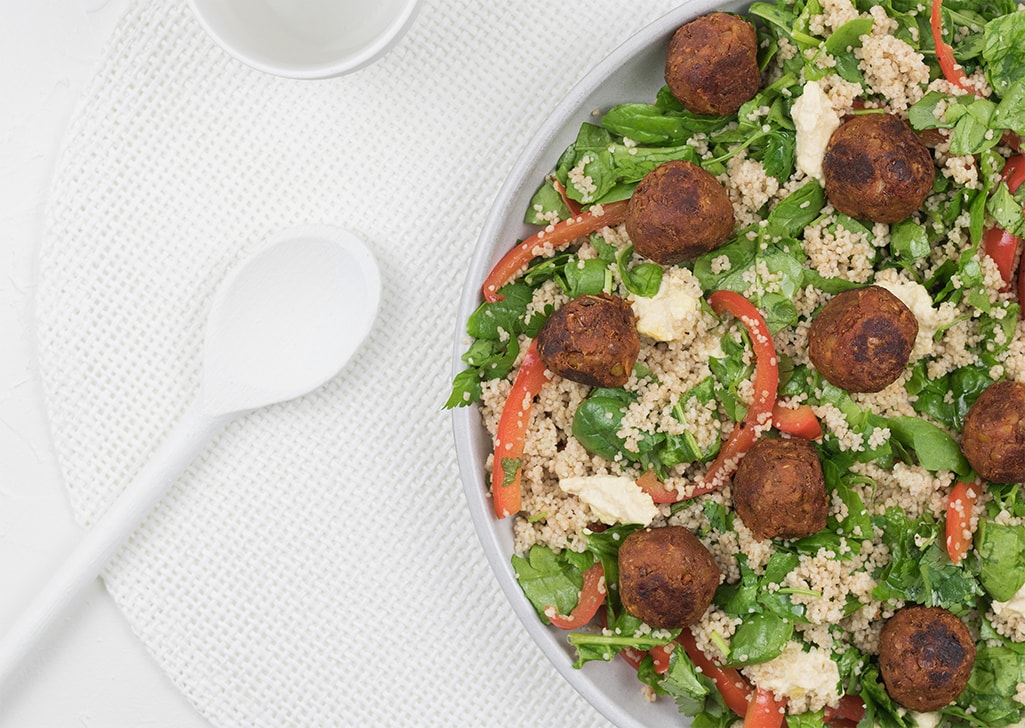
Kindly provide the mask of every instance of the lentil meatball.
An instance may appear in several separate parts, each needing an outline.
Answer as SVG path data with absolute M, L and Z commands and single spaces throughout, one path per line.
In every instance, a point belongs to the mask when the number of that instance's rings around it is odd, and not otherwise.
M 733 480 L 733 499 L 736 512 L 757 539 L 780 538 L 799 538 L 816 533 L 826 527 L 828 500 L 822 468 L 816 447 L 806 439 L 771 439 L 763 438 L 755 443 L 741 460 Z
M 965 456 L 975 471 L 987 480 L 1000 483 L 1015 483 L 1025 481 L 1025 383 L 1002 381 L 993 384 L 983 391 L 969 410 L 965 418 L 961 446 Z
M 829 140 L 823 161 L 824 188 L 830 203 L 838 210 L 852 217 L 876 222 L 891 223 L 903 220 L 920 207 L 932 188 L 935 172 L 931 152 L 904 121 L 890 114 L 865 114 L 852 117 L 835 130 Z
M 696 164 L 680 160 L 674 160 L 660 165 L 645 176 L 637 186 L 628 204 L 625 222 L 626 230 L 638 254 L 663 265 L 672 265 L 695 258 L 721 245 L 730 235 L 734 226 L 734 211 L 727 192 L 714 176 Z
M 813 364 L 830 383 L 851 392 L 878 392 L 896 380 L 907 365 L 919 330 L 918 320 L 901 300 L 884 288 L 877 286 L 869 286 L 840 293 L 828 302 L 811 322 L 808 335 L 809 356 Z
M 551 314 L 536 337 L 539 356 L 549 369 L 565 378 L 591 386 L 618 387 L 626 383 L 630 376 L 640 348 L 635 316 L 629 303 L 621 298 L 602 294 L 582 296 L 572 300 Z
M 761 79 L 757 56 L 758 43 L 753 25 L 737 16 L 720 12 L 715 12 L 698 18 L 680 27 L 674 34 L 669 44 L 665 72 L 665 80 L 674 96 L 689 110 L 697 114 L 726 115 L 737 112 L 741 105 L 755 96 L 760 87 Z
M 976 648 L 966 625 L 951 612 L 939 607 L 909 606 L 900 610 L 886 622 L 881 631 L 879 659 L 881 676 L 887 691 L 896 702 L 911 710 L 926 712 L 938 710 L 956 699 L 968 682 L 976 656 Z
M 687 529 L 678 525 L 635 531 L 623 541 L 618 554 L 620 596 L 624 607 L 629 613 L 655 628 L 672 629 L 683 628 L 696 622 L 708 608 L 720 580 L 720 571 L 713 557 L 704 545 Z

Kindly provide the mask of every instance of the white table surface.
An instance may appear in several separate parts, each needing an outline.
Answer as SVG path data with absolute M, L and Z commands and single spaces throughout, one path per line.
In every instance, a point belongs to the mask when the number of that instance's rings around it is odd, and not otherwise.
M 42 405 L 34 350 L 33 309 L 36 260 L 47 193 L 64 131 L 110 35 L 130 0 L 0 0 L 0 573 L 5 581 L 0 594 L 0 630 L 6 630 L 23 604 L 72 545 L 78 533 L 55 461 Z M 0 687 L 0 728 L 163 728 L 202 728 L 209 725 L 182 697 L 136 639 L 98 580 L 46 641 L 20 675 L 6 688 Z

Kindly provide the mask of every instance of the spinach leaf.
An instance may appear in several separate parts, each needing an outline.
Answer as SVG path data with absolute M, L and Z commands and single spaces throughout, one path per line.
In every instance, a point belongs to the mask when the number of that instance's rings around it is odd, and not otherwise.
M 957 703 L 967 714 L 973 724 L 995 726 L 1019 723 L 1023 716 L 1023 706 L 1013 698 L 1020 683 L 1025 682 L 1025 655 L 1019 645 L 991 645 L 986 641 L 982 641 L 977 648 L 975 663 L 967 687 L 958 698 Z
M 728 124 L 728 118 L 717 116 L 704 116 L 696 114 L 678 106 L 668 107 L 663 103 L 656 104 L 626 103 L 613 106 L 601 119 L 601 125 L 613 133 L 643 145 L 665 146 L 683 144 L 696 133 L 713 133 Z M 663 100 L 664 96 L 660 94 L 659 99 Z
M 994 19 L 987 23 L 984 30 L 984 45 L 981 53 L 986 63 L 987 75 L 996 95 L 1003 96 L 1013 84 L 1022 78 L 1025 67 L 1025 15 L 1019 12 L 1014 12 Z
M 616 259 L 616 266 L 623 284 L 633 295 L 650 298 L 656 295 L 660 289 L 663 276 L 663 269 L 661 265 L 649 262 L 642 262 L 632 267 L 628 267 L 628 262 L 631 258 L 633 251 L 633 245 L 628 245 L 621 250 Z
M 939 378 L 929 379 L 927 373 L 927 364 L 923 361 L 916 364 L 905 388 L 912 397 L 912 405 L 917 413 L 927 416 L 952 430 L 960 431 L 963 426 L 964 417 L 975 400 L 993 381 L 989 374 L 989 368 L 981 366 L 968 366 L 957 369 Z
M 987 519 L 980 521 L 976 538 L 976 547 L 978 551 L 980 563 L 979 567 L 980 579 L 983 587 L 996 601 L 1008 601 L 1025 583 L 1025 530 L 1018 526 L 1001 525 Z
M 552 180 L 548 179 L 535 193 L 529 204 L 524 220 L 528 224 L 545 226 L 551 222 L 550 216 L 553 212 L 561 220 L 567 219 L 570 215 L 570 211 L 566 206 L 562 197 L 556 189 Z
M 855 83 L 862 83 L 864 78 L 859 66 L 859 60 L 855 57 L 854 50 L 861 47 L 861 37 L 871 32 L 874 21 L 871 17 L 854 19 L 845 23 L 834 31 L 826 40 L 824 46 L 826 52 L 833 56 L 836 62 L 835 70 L 844 80 Z
M 544 623 L 548 624 L 549 620 L 544 613 L 545 608 L 555 606 L 560 614 L 568 614 L 576 607 L 583 583 L 583 571 L 593 565 L 594 557 L 589 552 L 579 553 L 565 549 L 558 554 L 546 546 L 533 545 L 525 558 L 513 554 L 512 561 L 518 583 Z
M 767 217 L 768 225 L 773 235 L 786 238 L 798 238 L 803 232 L 805 227 L 817 218 L 825 204 L 825 195 L 823 187 L 818 181 L 814 179 L 806 183 L 779 202 L 769 213 Z
M 613 461 L 626 452 L 625 441 L 618 433 L 622 427 L 622 419 L 633 396 L 624 390 L 604 389 L 595 389 L 575 410 L 572 426 L 572 434 L 588 452 Z
M 776 657 L 781 653 L 792 636 L 794 631 L 793 622 L 771 613 L 757 613 L 748 616 L 736 631 L 731 640 L 728 666 L 737 667 L 766 662 Z
M 913 520 L 896 508 L 888 508 L 884 515 L 875 517 L 874 522 L 883 532 L 883 543 L 890 549 L 890 562 L 882 569 L 872 593 L 874 598 L 881 600 L 895 599 L 933 606 L 943 607 L 958 615 L 963 615 L 974 607 L 976 598 L 983 593 L 965 561 L 955 567 L 946 554 L 945 539 L 941 537 L 941 526 L 929 515 Z
M 946 432 L 937 426 L 920 418 L 904 416 L 891 418 L 886 421 L 893 437 L 897 439 L 904 448 L 914 453 L 920 466 L 931 471 L 949 470 L 966 477 L 972 472 L 957 442 Z

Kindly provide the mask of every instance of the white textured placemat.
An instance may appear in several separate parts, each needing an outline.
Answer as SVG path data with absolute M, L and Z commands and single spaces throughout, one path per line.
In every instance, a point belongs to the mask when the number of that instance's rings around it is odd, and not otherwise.
M 585 726 L 604 722 L 558 675 L 529 640 L 496 586 L 473 533 L 457 474 L 445 401 L 456 304 L 467 261 L 488 207 L 525 141 L 574 82 L 631 33 L 671 8 L 672 0 L 527 1 L 486 3 L 427 0 L 412 31 L 386 59 L 352 76 L 321 82 L 297 82 L 262 75 L 230 59 L 205 36 L 183 2 L 138 2 L 121 22 L 67 136 L 54 183 L 39 266 L 38 319 L 39 359 L 55 445 L 77 519 L 86 525 L 100 515 L 157 444 L 197 391 L 203 316 L 211 293 L 230 264 L 280 228 L 300 223 L 336 223 L 365 237 L 383 268 L 383 301 L 379 320 L 360 356 L 321 392 L 234 423 L 185 474 L 104 575 L 108 588 L 138 635 L 177 686 L 215 726 Z

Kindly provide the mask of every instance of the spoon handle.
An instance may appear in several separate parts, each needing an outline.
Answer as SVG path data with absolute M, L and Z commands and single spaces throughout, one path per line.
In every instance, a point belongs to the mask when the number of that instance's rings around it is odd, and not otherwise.
M 107 511 L 85 534 L 35 597 L 20 614 L 0 643 L 0 686 L 4 685 L 31 652 L 46 630 L 97 576 L 127 538 L 138 526 L 146 515 L 205 445 L 231 419 L 231 415 L 211 416 L 203 413 L 194 405 L 180 420 L 148 462 Z

